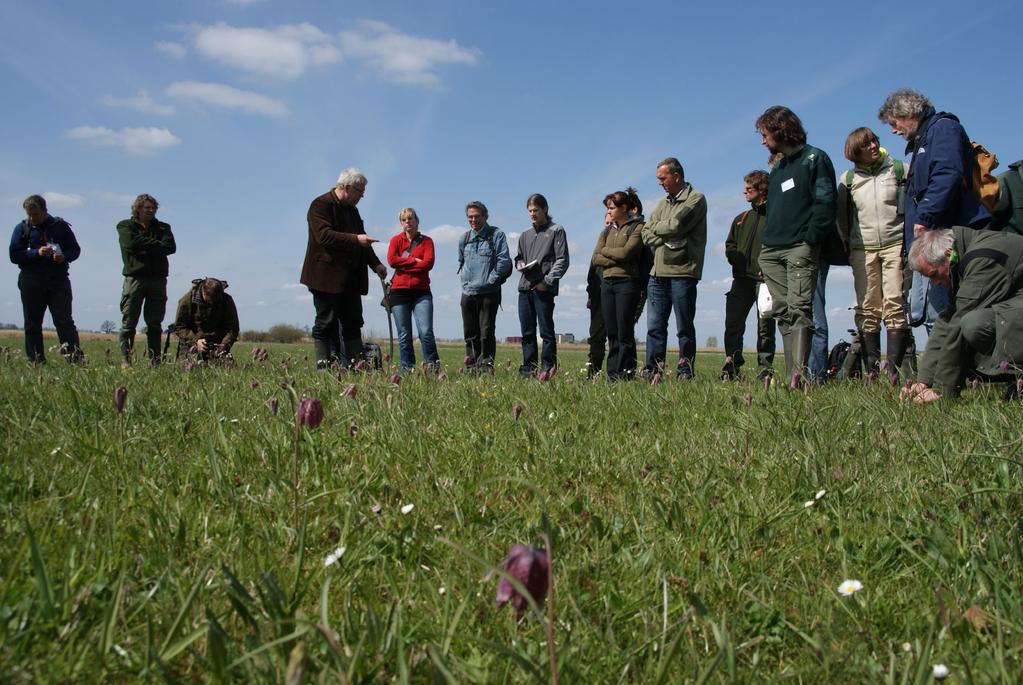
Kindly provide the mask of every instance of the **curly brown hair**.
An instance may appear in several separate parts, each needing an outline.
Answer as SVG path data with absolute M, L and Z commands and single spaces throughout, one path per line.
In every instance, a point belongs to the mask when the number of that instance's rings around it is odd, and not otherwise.
M 791 147 L 805 145 L 807 139 L 805 130 L 799 117 L 789 108 L 782 106 L 771 106 L 756 120 L 755 129 L 761 133 L 770 134 L 778 144 Z

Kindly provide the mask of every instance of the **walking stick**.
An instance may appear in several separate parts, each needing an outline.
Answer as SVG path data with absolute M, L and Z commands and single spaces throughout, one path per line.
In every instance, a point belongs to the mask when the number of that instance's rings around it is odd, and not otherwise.
M 389 358 L 393 364 L 394 354 L 394 337 L 393 332 L 392 309 L 390 297 L 391 285 L 381 275 L 380 279 L 384 295 L 381 304 L 385 308 L 387 315 L 389 338 Z

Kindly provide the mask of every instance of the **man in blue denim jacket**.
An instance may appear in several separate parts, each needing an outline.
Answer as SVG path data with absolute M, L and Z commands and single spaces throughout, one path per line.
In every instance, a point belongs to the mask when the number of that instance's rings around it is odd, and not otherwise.
M 471 201 L 466 208 L 466 215 L 470 228 L 459 240 L 459 273 L 462 285 L 461 308 L 468 366 L 478 370 L 492 370 L 496 353 L 496 315 L 501 302 L 501 286 L 511 273 L 512 264 L 505 234 L 488 223 L 489 212 L 481 201 Z

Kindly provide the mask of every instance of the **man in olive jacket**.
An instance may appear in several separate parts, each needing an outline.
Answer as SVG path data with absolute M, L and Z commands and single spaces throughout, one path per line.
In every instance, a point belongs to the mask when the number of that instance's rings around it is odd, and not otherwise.
M 750 311 L 756 306 L 758 289 L 764 280 L 759 265 L 763 229 L 766 223 L 768 180 L 767 171 L 755 170 L 744 176 L 744 196 L 751 206 L 748 210 L 735 217 L 725 242 L 725 254 L 733 273 L 732 285 L 726 296 L 724 341 L 726 358 L 722 373 L 724 380 L 732 380 L 738 376 L 744 363 L 743 346 L 746 321 Z M 758 312 L 756 346 L 760 370 L 758 378 L 771 374 L 775 350 L 775 322 L 773 318 L 760 317 Z
M 945 286 L 953 297 L 952 304 L 937 320 L 928 340 L 917 383 L 903 390 L 902 398 L 924 403 L 958 395 L 966 376 L 973 371 L 992 378 L 1016 371 L 1023 365 L 1023 236 L 1002 232 L 979 230 L 959 226 L 948 229 L 934 229 L 923 233 L 915 240 L 908 257 L 911 267 L 934 284 Z
M 696 349 L 695 315 L 698 283 L 701 279 L 707 238 L 707 205 L 705 197 L 685 181 L 683 167 L 677 158 L 669 157 L 657 165 L 656 178 L 668 196 L 659 201 L 642 230 L 642 241 L 654 251 L 654 262 L 648 283 L 646 356 L 643 377 L 651 377 L 663 367 L 666 356 L 668 318 L 674 309 L 680 357 L 676 373 L 678 378 L 693 378 Z
M 372 268 L 383 280 L 388 273 L 371 247 L 378 240 L 365 234 L 363 221 L 356 207 L 366 191 L 367 178 L 357 169 L 349 168 L 341 173 L 334 188 L 313 200 L 307 213 L 308 231 L 307 248 L 300 279 L 313 295 L 315 318 L 311 333 L 314 342 L 317 368 L 327 368 L 332 360 L 330 340 L 340 322 L 343 351 L 338 362 L 343 366 L 354 364 L 363 354 L 361 331 L 363 324 L 361 296 L 368 294 L 368 275 L 366 267 Z
M 999 190 L 999 198 L 993 214 L 993 228 L 1018 234 L 1023 234 L 1023 159 L 1009 165 L 1008 170 L 998 176 Z
M 227 355 L 238 338 L 240 326 L 236 306 L 232 297 L 224 292 L 228 285 L 227 282 L 215 278 L 193 279 L 193 285 L 189 292 L 178 300 L 175 320 L 170 329 L 187 348 L 195 347 L 194 353 L 201 359 L 213 359 Z
M 124 364 L 131 363 L 137 324 L 141 314 L 146 324 L 147 352 L 151 363 L 159 362 L 162 325 L 167 303 L 166 285 L 169 269 L 167 256 L 176 253 L 176 244 L 170 225 L 155 218 L 159 203 L 150 194 L 140 194 L 132 204 L 132 218 L 119 222 L 117 229 L 123 265 L 124 280 L 120 305 L 122 320 L 119 339 Z

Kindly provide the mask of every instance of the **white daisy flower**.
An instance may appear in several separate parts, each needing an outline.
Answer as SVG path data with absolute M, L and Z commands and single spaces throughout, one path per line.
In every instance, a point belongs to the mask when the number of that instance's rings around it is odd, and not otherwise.
M 863 589 L 863 585 L 859 580 L 851 579 L 842 582 L 838 587 L 839 594 L 846 596 L 850 596 Z
M 327 556 L 324 561 L 324 566 L 328 567 L 334 564 L 340 560 L 346 551 L 346 547 L 340 546 Z

